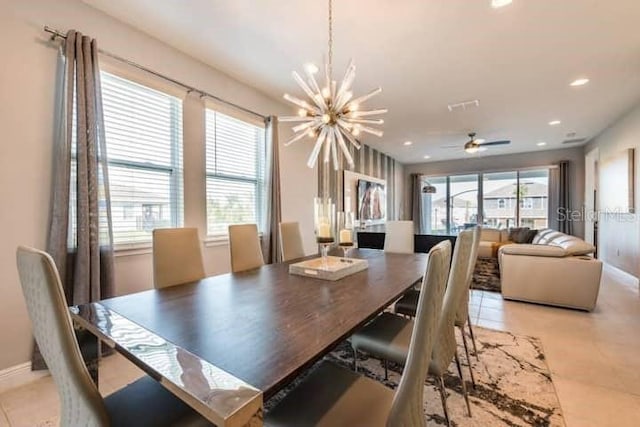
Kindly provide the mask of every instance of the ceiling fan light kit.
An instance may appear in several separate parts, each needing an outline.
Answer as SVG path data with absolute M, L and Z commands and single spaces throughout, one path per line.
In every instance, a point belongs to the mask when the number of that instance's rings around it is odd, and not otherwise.
M 478 142 L 483 140 L 475 140 L 476 132 L 468 133 L 470 140 L 464 144 L 464 151 L 469 154 L 474 154 L 479 152 L 486 151 L 488 146 L 494 146 L 507 145 L 511 143 L 511 141 L 507 140 L 494 141 L 488 142 Z
M 313 168 L 316 164 L 321 152 L 325 163 L 332 161 L 335 170 L 339 170 L 339 149 L 351 169 L 354 167 L 354 161 L 349 151 L 348 143 L 360 150 L 361 146 L 358 136 L 364 133 L 382 137 L 383 131 L 375 127 L 383 124 L 384 120 L 371 117 L 386 113 L 387 109 L 363 110 L 361 104 L 382 92 L 382 88 L 377 88 L 362 96 L 355 98 L 351 89 L 355 76 L 356 65 L 351 61 L 340 84 L 333 80 L 333 17 L 332 0 L 329 0 L 329 22 L 328 61 L 325 67 L 324 85 L 321 89 L 315 76 L 319 70 L 314 64 L 308 64 L 305 68 L 306 80 L 294 70 L 292 74 L 295 81 L 308 97 L 309 101 L 285 93 L 284 99 L 298 107 L 298 116 L 279 117 L 282 122 L 301 122 L 291 128 L 295 135 L 286 142 L 285 147 L 308 136 L 315 139 L 315 144 L 307 163 L 308 167 Z

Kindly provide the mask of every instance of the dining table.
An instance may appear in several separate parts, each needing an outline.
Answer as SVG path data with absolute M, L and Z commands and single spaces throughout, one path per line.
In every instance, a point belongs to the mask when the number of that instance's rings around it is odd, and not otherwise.
M 289 263 L 275 263 L 244 272 L 216 275 L 193 282 L 160 289 L 154 289 L 70 307 L 70 312 L 74 321 L 106 345 L 114 349 L 215 425 L 220 427 L 261 426 L 264 402 L 281 390 L 360 328 L 390 306 L 425 275 L 427 253 L 397 254 L 371 249 L 353 249 L 349 256 L 368 260 L 367 269 L 335 281 L 289 274 Z

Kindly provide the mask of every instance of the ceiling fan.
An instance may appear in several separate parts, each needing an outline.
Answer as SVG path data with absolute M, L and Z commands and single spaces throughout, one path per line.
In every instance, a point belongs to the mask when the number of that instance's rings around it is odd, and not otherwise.
M 485 151 L 488 146 L 492 146 L 507 145 L 512 142 L 509 140 L 503 140 L 487 142 L 478 142 L 475 138 L 476 134 L 477 133 L 473 132 L 468 134 L 470 140 L 464 144 L 464 150 L 466 153 L 473 154 L 481 151 Z

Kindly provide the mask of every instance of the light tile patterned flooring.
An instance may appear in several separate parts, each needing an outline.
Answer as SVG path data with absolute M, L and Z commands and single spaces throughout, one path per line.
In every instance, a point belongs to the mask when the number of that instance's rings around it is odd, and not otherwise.
M 638 285 L 613 269 L 606 269 L 597 309 L 592 313 L 588 313 L 507 301 L 503 301 L 499 294 L 486 292 L 474 291 L 470 303 L 470 309 L 473 322 L 481 326 L 539 337 L 542 341 L 566 422 L 568 427 L 640 427 L 640 299 Z M 0 394 L 0 427 L 57 426 L 58 398 L 50 377 L 45 377 L 33 383 Z M 105 396 L 141 375 L 138 369 L 119 356 L 105 358 L 101 367 L 100 390 Z

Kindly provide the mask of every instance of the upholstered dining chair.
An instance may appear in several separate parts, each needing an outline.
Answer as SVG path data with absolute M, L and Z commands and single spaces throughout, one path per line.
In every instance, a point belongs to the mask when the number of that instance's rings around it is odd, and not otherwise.
M 334 427 L 368 426 L 419 427 L 426 426 L 423 402 L 424 385 L 431 357 L 441 310 L 442 298 L 447 277 L 451 253 L 451 244 L 447 241 L 435 246 L 430 252 L 423 283 L 414 330 L 410 338 L 409 346 L 404 373 L 395 392 L 378 382 L 328 362 L 323 362 L 271 410 L 265 415 L 265 426 L 274 427 L 301 427 L 305 426 Z
M 384 250 L 385 252 L 394 253 L 414 253 L 414 225 L 413 221 L 387 221 L 385 225 L 386 234 L 385 232 Z
M 465 326 L 468 326 L 469 332 L 472 342 L 476 359 L 479 360 L 473 327 L 469 319 L 469 300 L 475 267 L 477 260 L 479 246 L 482 227 L 478 226 L 474 228 L 473 244 L 470 256 L 469 270 L 467 280 L 467 290 L 464 294 L 457 311 L 456 316 L 455 324 L 459 329 L 461 334 L 469 371 L 474 389 L 476 384 L 470 357 L 466 335 Z
M 256 224 L 240 224 L 238 225 L 230 225 L 228 228 L 231 265 L 232 272 L 240 272 L 257 268 L 264 265 L 264 261 L 257 226 Z
M 17 252 L 17 264 L 23 292 L 35 339 L 44 358 L 58 390 L 61 404 L 60 425 L 65 426 L 117 427 L 140 426 L 208 426 L 212 425 L 150 377 L 146 376 L 103 399 L 90 377 L 82 358 L 72 325 L 57 269 L 52 258 L 44 252 L 26 247 L 18 247 Z
M 304 257 L 305 255 L 301 234 L 300 227 L 298 222 L 283 222 L 279 224 L 280 239 L 282 260 L 286 262 L 287 261 Z
M 471 408 L 459 358 L 457 352 L 457 345 L 455 335 L 455 321 L 457 310 L 467 288 L 467 278 L 470 255 L 473 243 L 474 230 L 465 230 L 459 234 L 455 245 L 451 270 L 449 275 L 431 361 L 429 368 L 429 374 L 438 378 L 438 385 L 440 392 L 444 414 L 448 425 L 450 425 L 449 411 L 447 405 L 447 397 L 443 377 L 452 361 L 455 360 L 465 399 L 469 416 L 471 416 Z M 356 359 L 358 351 L 363 351 L 375 357 L 379 357 L 385 361 L 385 371 L 387 360 L 406 366 L 411 334 L 416 321 L 389 312 L 385 312 L 354 334 L 350 339 Z M 420 291 L 419 300 L 423 298 Z
M 154 285 L 157 289 L 196 281 L 205 277 L 205 272 L 197 228 L 162 228 L 153 230 L 152 236 L 153 242 L 153 271 Z

